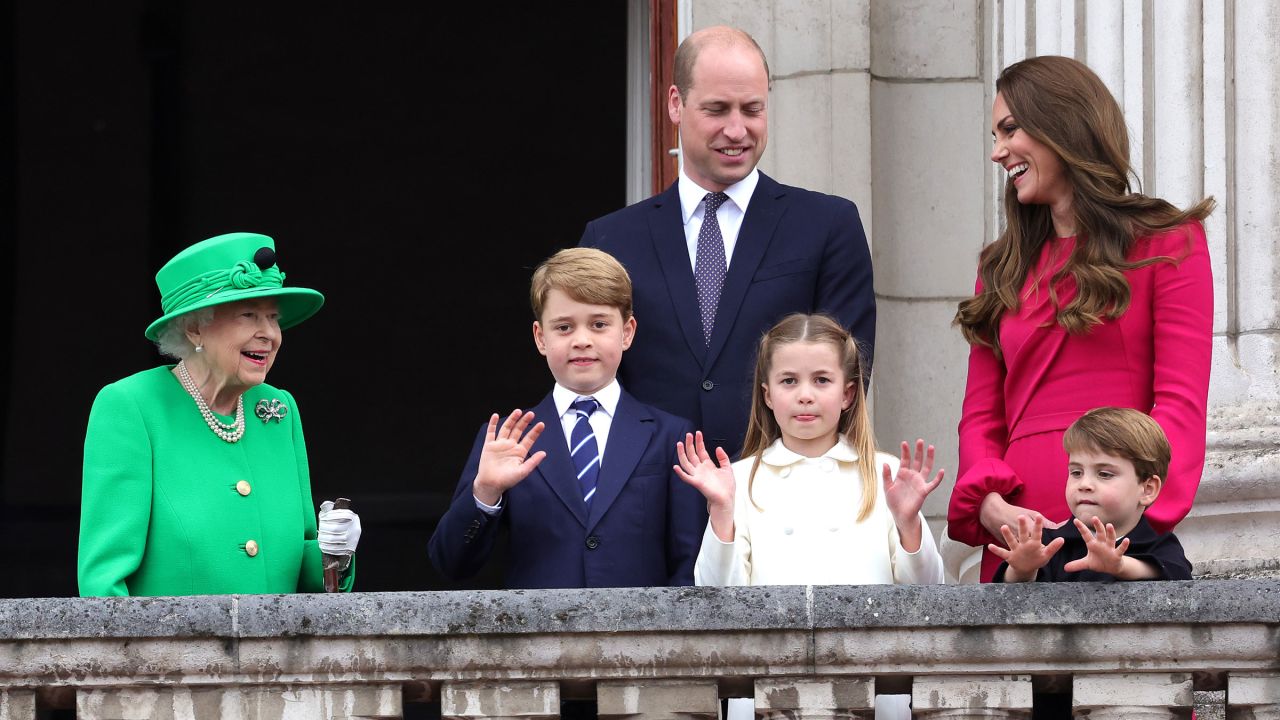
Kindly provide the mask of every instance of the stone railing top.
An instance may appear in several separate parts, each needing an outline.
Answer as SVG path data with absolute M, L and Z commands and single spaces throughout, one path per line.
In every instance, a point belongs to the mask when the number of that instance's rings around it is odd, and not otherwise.
M 782 586 L 727 588 L 634 588 L 626 589 L 357 593 L 345 595 L 235 595 L 158 598 L 45 598 L 0 600 L 0 641 L 34 639 L 123 638 L 243 638 L 333 636 L 402 636 L 761 631 L 821 631 L 825 629 L 1096 625 L 1242 624 L 1280 625 L 1280 580 L 1203 580 L 1178 582 L 923 586 Z

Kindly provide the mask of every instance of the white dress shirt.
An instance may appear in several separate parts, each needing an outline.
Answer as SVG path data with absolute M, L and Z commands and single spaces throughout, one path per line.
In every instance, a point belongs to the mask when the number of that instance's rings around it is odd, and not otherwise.
M 723 543 L 708 524 L 695 567 L 696 585 L 940 584 L 944 580 L 942 561 L 923 515 L 921 547 L 913 554 L 901 547 L 896 525 L 886 503 L 881 478 L 870 479 L 877 496 L 871 514 L 865 521 L 856 521 L 863 490 L 855 450 L 843 439 L 821 457 L 809 458 L 790 451 L 779 440 L 765 450 L 754 478 L 752 498 L 748 494 L 748 480 L 755 457 L 748 457 L 732 464 L 736 482 L 734 541 Z M 877 452 L 875 467 L 886 465 L 896 474 L 899 459 Z
M 573 402 L 589 397 L 593 398 L 599 403 L 599 407 L 589 418 L 590 424 L 594 432 L 602 467 L 604 463 L 605 452 L 612 419 L 615 415 L 620 398 L 621 390 L 620 384 L 615 380 L 591 396 L 581 396 L 557 383 L 552 391 L 552 397 L 560 417 L 567 446 L 572 450 L 572 431 L 577 422 L 577 413 L 571 406 Z
M 720 205 L 716 214 L 725 246 L 726 268 L 731 265 L 733 253 L 744 216 L 759 179 L 759 171 L 755 168 L 744 179 L 723 190 L 730 199 Z M 698 237 L 704 216 L 706 194 L 713 192 L 696 185 L 681 169 L 678 180 L 678 191 L 681 203 L 682 216 L 691 267 L 696 267 L 696 257 Z

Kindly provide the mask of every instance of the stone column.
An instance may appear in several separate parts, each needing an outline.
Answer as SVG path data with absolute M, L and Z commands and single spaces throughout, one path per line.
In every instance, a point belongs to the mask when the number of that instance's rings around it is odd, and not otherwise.
M 1206 40 L 1218 37 L 1230 81 L 1221 92 L 1225 109 L 1217 125 L 1204 128 L 1206 140 L 1222 137 L 1222 148 L 1206 157 L 1207 165 L 1221 167 L 1221 181 L 1206 188 L 1219 199 L 1219 208 L 1206 224 L 1215 271 L 1215 340 L 1206 467 L 1193 510 L 1177 531 L 1197 571 L 1223 575 L 1277 574 L 1280 564 L 1280 537 L 1272 531 L 1280 521 L 1280 484 L 1276 483 L 1280 446 L 1280 227 L 1280 167 L 1273 160 L 1280 152 L 1280 5 L 1259 0 L 1244 0 L 1226 4 L 1205 0 Z
M 441 717 L 447 720 L 470 720 L 478 718 L 489 720 L 547 720 L 560 717 L 560 688 L 557 682 L 521 682 L 482 681 L 478 682 L 452 682 L 444 683 L 441 694 Z
M 625 717 L 637 720 L 718 720 L 720 705 L 717 683 L 713 680 L 660 680 L 604 681 L 597 684 L 598 717 L 602 720 L 620 720 Z
M 978 0 L 872 0 L 871 5 L 871 175 L 874 179 L 872 213 L 876 220 L 873 247 L 878 318 L 875 367 L 872 387 L 876 436 L 881 446 L 894 453 L 900 441 L 923 438 L 937 447 L 937 466 L 947 469 L 946 483 L 928 498 L 924 508 L 934 535 L 942 533 L 958 457 L 956 434 L 967 370 L 968 346 L 951 323 L 959 301 L 972 295 L 979 251 L 998 231 L 986 212 L 991 172 L 989 137 L 990 97 L 983 71 L 982 6 Z
M 915 717 L 936 720 L 944 719 L 953 720 L 1018 719 L 1030 718 L 1032 706 L 1032 686 L 1030 675 L 986 676 L 941 676 L 918 676 L 913 680 L 912 703 Z
M 875 698 L 874 679 L 858 677 L 831 677 L 827 678 L 768 678 L 755 680 L 755 700 L 756 716 L 762 720 L 871 720 L 874 716 Z
M 1091 720 L 1172 720 L 1178 718 L 1189 718 L 1194 702 L 1191 675 L 1178 673 L 1153 673 L 1133 674 L 1117 673 L 1113 674 L 1078 674 L 1073 677 L 1073 711 L 1078 714 L 1085 712 Z
M 35 720 L 36 716 L 35 707 L 35 692 L 23 689 L 11 689 L 9 690 L 0 690 L 0 720 Z
M 1280 720 L 1280 675 L 1272 673 L 1230 673 L 1228 677 L 1227 704 L 1227 720 Z
M 80 720 L 279 720 L 291 717 L 302 717 L 326 720 L 354 720 L 397 719 L 403 717 L 401 690 L 398 684 L 370 685 L 319 685 L 144 688 L 140 687 L 108 688 L 77 691 L 75 716 Z

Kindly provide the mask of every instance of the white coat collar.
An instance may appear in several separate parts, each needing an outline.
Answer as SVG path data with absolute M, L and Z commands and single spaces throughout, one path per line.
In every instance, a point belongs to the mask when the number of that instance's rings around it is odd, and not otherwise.
M 804 456 L 787 449 L 780 438 L 763 451 L 761 459 L 764 464 L 777 467 L 785 467 L 801 461 L 817 459 Z M 835 445 L 821 456 L 831 458 L 839 462 L 854 462 L 859 458 L 857 453 L 842 435 Z

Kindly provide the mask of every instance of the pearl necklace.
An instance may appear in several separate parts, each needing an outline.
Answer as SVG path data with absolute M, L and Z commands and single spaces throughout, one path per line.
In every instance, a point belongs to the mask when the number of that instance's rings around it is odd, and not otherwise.
M 237 399 L 235 418 L 233 423 L 224 423 L 213 414 L 197 387 L 185 365 L 185 361 L 180 361 L 177 366 L 178 374 L 182 386 L 192 397 L 210 429 L 223 440 L 229 443 L 236 443 L 242 438 L 245 431 L 245 420 L 243 400 L 243 396 Z

